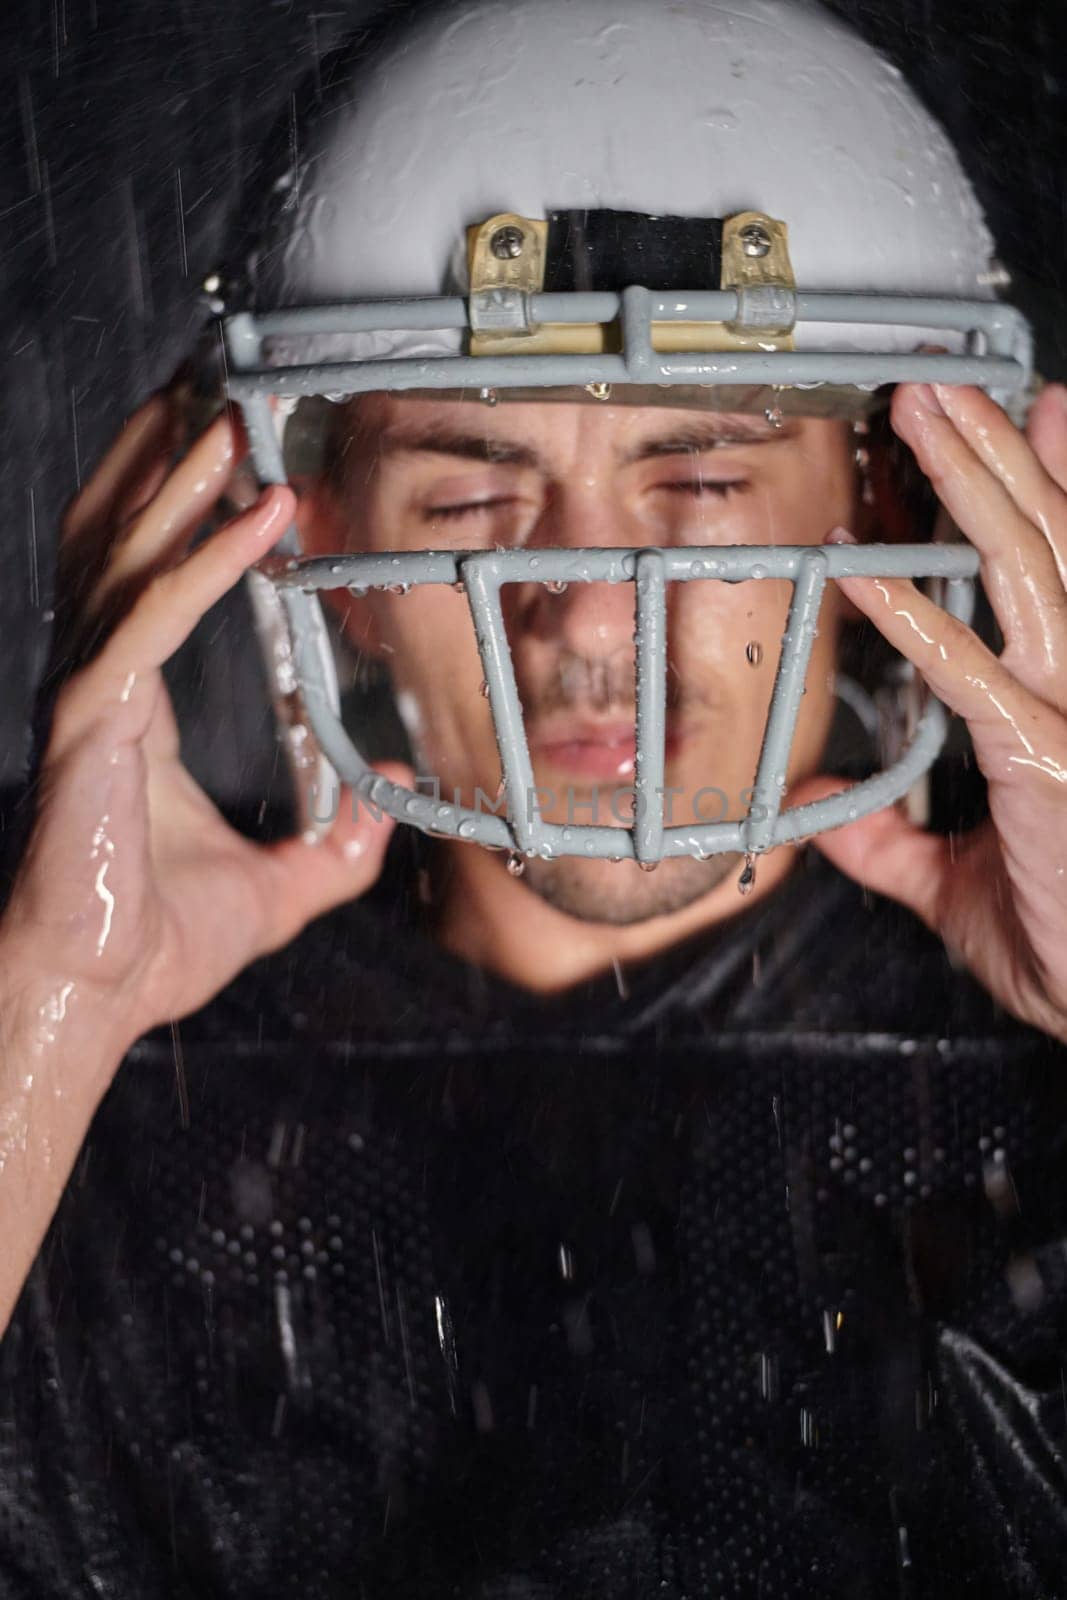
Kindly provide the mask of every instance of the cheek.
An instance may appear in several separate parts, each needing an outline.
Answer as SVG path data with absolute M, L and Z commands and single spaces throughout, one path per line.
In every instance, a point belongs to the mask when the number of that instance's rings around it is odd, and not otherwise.
M 483 672 L 466 599 L 445 586 L 417 587 L 405 595 L 382 594 L 375 596 L 377 623 L 384 653 L 395 682 L 413 690 L 428 701 L 452 697 L 458 687 L 473 690 L 476 696 Z
M 778 666 L 793 587 L 786 581 L 754 580 L 734 585 L 715 583 L 684 585 L 668 618 L 671 668 L 683 685 L 704 686 L 726 714 L 738 718 L 739 737 L 756 721 L 761 734 Z M 831 685 L 843 599 L 834 585 L 826 586 L 808 666 L 805 695 L 801 699 L 798 725 L 822 725 L 832 698 Z
M 736 698 L 754 693 L 768 674 L 773 675 L 793 587 L 785 582 L 767 579 L 731 584 L 712 581 L 680 585 L 668 619 L 669 649 L 675 668 L 682 673 L 705 670 L 716 674 Z
M 756 484 L 739 502 L 735 521 L 744 521 L 744 543 L 819 545 L 831 528 L 840 523 L 849 524 L 855 503 L 853 479 L 847 461 L 813 453 L 806 459 L 792 464 L 771 480 Z

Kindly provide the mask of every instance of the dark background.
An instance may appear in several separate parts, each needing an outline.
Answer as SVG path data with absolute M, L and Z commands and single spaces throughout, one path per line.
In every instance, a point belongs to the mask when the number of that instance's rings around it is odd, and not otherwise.
M 1 0 L 0 326 L 5 380 L 0 397 L 0 496 L 3 562 L 0 584 L 0 787 L 16 782 L 26 766 L 30 701 L 48 645 L 55 536 L 60 510 L 131 409 L 178 364 L 201 320 L 198 285 L 215 264 L 243 165 L 299 79 L 371 7 L 363 0 L 316 9 L 312 0 Z M 946 126 L 973 178 L 1015 283 L 1010 293 L 1036 323 L 1039 367 L 1048 378 L 1067 374 L 1067 323 L 1062 304 L 1067 241 L 1067 3 L 1063 0 L 891 0 L 845 0 L 832 6 L 896 61 Z M 275 762 L 267 703 L 241 594 L 212 611 L 175 668 L 174 681 L 191 766 L 225 800 L 261 794 Z

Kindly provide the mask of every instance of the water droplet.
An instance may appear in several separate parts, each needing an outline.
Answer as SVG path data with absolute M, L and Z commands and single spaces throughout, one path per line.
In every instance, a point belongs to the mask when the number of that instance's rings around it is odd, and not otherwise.
M 525 870 L 525 861 L 519 852 L 512 850 L 508 855 L 506 864 L 508 873 L 514 877 L 518 877 L 522 876 Z
M 494 389 L 487 387 L 483 387 L 479 393 L 479 397 L 486 405 L 495 406 L 498 402 L 498 397 Z
M 745 859 L 745 864 L 738 880 L 738 891 L 743 896 L 749 895 L 755 885 L 756 876 L 755 863 L 752 853 L 747 853 Z
M 765 408 L 764 415 L 765 419 L 772 428 L 777 429 L 781 429 L 784 424 L 783 414 L 780 407 L 776 404 Z
M 465 586 L 462 580 L 452 583 L 452 588 L 454 592 L 460 595 L 465 594 Z
M 757 667 L 761 664 L 763 657 L 763 648 L 761 643 L 756 640 L 750 640 L 745 647 L 745 654 L 747 662 L 753 667 Z
M 612 392 L 612 384 L 605 382 L 593 382 L 586 385 L 586 390 L 594 399 L 604 402 L 610 400 Z
M 389 593 L 399 596 L 404 596 L 410 591 L 411 585 L 408 583 L 398 583 L 387 586 Z
M 643 861 L 639 863 L 640 869 L 646 872 L 650 872 L 655 871 L 659 863 L 657 861 L 644 862 Z
M 459 837 L 464 838 L 473 838 L 476 832 L 476 823 L 472 820 L 466 820 L 460 823 L 458 830 Z
M 566 592 L 567 586 L 567 582 L 560 580 L 549 580 L 544 584 L 545 589 L 552 595 L 561 595 Z
M 490 689 L 487 681 L 483 679 L 480 685 L 479 693 L 484 698 L 488 698 L 490 694 Z

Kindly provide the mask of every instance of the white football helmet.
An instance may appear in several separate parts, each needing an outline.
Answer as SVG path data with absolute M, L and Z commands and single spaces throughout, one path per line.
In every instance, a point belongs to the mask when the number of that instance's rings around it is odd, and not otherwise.
M 796 0 L 750 0 L 741 11 L 722 0 L 466 0 L 391 11 L 328 66 L 312 117 L 292 129 L 284 162 L 260 187 L 252 237 L 236 271 L 207 283 L 224 336 L 227 393 L 242 409 L 260 479 L 284 482 L 293 447 L 307 457 L 317 403 L 374 390 L 478 394 L 488 403 L 542 397 L 862 418 L 898 380 L 978 384 L 1005 403 L 1020 403 L 1031 382 L 1030 332 L 1020 313 L 995 299 L 999 275 L 982 212 L 945 134 L 885 60 L 822 9 Z M 946 713 L 931 697 L 905 755 L 843 796 L 783 810 L 784 777 L 823 585 L 845 574 L 941 577 L 949 609 L 967 615 L 979 558 L 966 543 L 868 546 L 456 551 L 300 559 L 294 531 L 283 560 L 252 579 L 277 704 L 303 790 L 321 783 L 323 757 L 356 791 L 407 824 L 532 855 L 634 856 L 648 864 L 670 855 L 761 851 L 843 823 L 898 799 L 932 763 L 944 738 Z M 516 582 L 634 582 L 637 629 L 637 751 L 633 827 L 558 827 L 520 805 L 498 817 L 408 792 L 373 772 L 342 725 L 317 589 L 432 583 L 463 584 L 476 628 L 509 796 L 536 793 L 500 607 L 500 586 Z M 786 577 L 795 590 L 748 816 L 674 829 L 662 817 L 667 584 Z

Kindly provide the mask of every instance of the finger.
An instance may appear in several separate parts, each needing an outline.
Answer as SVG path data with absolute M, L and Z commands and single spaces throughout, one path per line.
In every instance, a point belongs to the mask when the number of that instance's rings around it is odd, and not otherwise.
M 1060 490 L 1067 492 L 1067 386 L 1060 384 L 1048 384 L 1034 403 L 1027 421 L 1026 434 L 1045 471 Z
M 154 578 L 91 665 L 72 679 L 58 701 L 49 754 L 53 760 L 102 714 L 124 715 L 130 724 L 130 737 L 141 737 L 145 712 L 142 700 L 155 672 L 179 648 L 205 613 L 261 557 L 281 538 L 292 519 L 296 499 L 288 487 L 272 486 L 263 492 L 255 507 L 232 520 L 173 569 Z
M 91 612 L 101 610 L 110 596 L 181 553 L 225 489 L 240 453 L 242 442 L 232 414 L 223 413 L 205 431 L 178 466 L 169 473 L 124 540 L 115 546 L 106 571 L 88 606 Z
M 945 386 L 901 385 L 894 396 L 892 414 L 893 429 L 909 444 L 949 514 L 982 555 L 982 577 L 996 618 L 1007 643 L 1022 643 L 1031 651 L 1035 625 L 1039 632 L 1044 671 L 1061 667 L 1065 647 L 1063 624 L 1064 586 L 1051 543 L 1031 514 L 1051 517 L 1051 507 L 1037 478 L 1059 495 L 1023 437 L 988 397 L 975 390 L 951 392 Z M 952 417 L 941 403 L 941 396 L 955 410 Z
M 274 881 L 270 899 L 269 948 L 277 948 L 289 942 L 309 921 L 365 892 L 379 876 L 389 838 L 395 827 L 394 819 L 358 799 L 347 785 L 339 790 L 337 816 L 329 833 L 317 843 L 296 837 L 262 849 Z M 410 769 L 397 763 L 383 763 L 375 769 L 404 787 L 413 787 L 414 775 Z
M 981 388 L 933 385 L 933 391 L 939 403 L 967 443 L 1008 492 L 1016 507 L 1040 530 L 1052 552 L 1061 586 L 1067 582 L 1067 509 L 1061 485 L 1049 474 L 1027 437 Z
M 136 480 L 164 449 L 172 428 L 172 410 L 166 393 L 156 393 L 132 415 L 96 469 L 67 509 L 61 524 L 61 544 L 75 544 L 102 521 L 110 522 L 111 508 L 131 479 Z
M 811 842 L 840 871 L 864 887 L 906 906 L 937 932 L 945 881 L 953 863 L 949 840 L 916 827 L 896 807 L 890 807 L 814 837 Z M 849 790 L 853 786 L 839 779 L 828 777 L 811 780 L 790 793 L 790 804 L 803 804 Z
M 974 739 L 977 758 L 987 779 L 1006 782 L 1019 777 L 1020 769 L 1030 768 L 1059 784 L 1067 782 L 1067 742 L 1062 715 L 1021 683 L 966 625 L 940 608 L 906 579 L 849 578 L 837 580 L 845 594 L 872 622 L 891 645 L 916 666 L 929 686 L 948 708 L 966 719 Z

